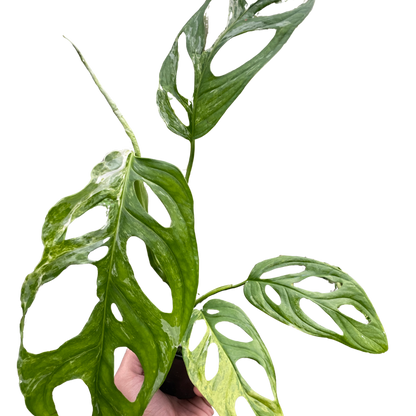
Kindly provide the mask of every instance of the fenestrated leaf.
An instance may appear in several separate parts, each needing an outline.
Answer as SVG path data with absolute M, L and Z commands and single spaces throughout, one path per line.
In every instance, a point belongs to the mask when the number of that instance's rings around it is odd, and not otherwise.
M 187 330 L 184 337 L 183 346 L 184 361 L 190 378 L 193 383 L 221 416 L 236 416 L 235 407 L 236 400 L 241 396 L 247 399 L 255 414 L 261 416 L 283 415 L 276 394 L 276 379 L 274 367 L 268 351 L 250 320 L 240 308 L 230 303 L 216 299 L 206 303 L 202 310 L 194 310 Z M 265 369 L 273 392 L 274 400 L 267 399 L 250 387 L 250 381 L 243 378 L 236 365 L 237 361 L 242 358 L 253 359 Z M 215 325 L 221 322 L 229 322 L 238 326 L 253 339 L 249 342 L 243 342 L 232 340 L 217 331 Z M 208 348 L 211 343 L 215 343 L 218 347 L 219 357 L 219 372 L 208 382 L 205 377 L 205 370 Z M 189 351 L 189 341 L 194 323 L 202 319 L 207 323 L 207 330 L 199 345 L 193 351 Z M 219 312 L 211 314 L 206 311 L 211 309 Z
M 207 0 L 181 30 L 162 66 L 159 77 L 160 85 L 157 94 L 157 101 L 161 116 L 171 131 L 189 140 L 194 140 L 207 134 L 216 124 L 228 108 L 258 71 L 281 49 L 298 25 L 304 20 L 311 10 L 314 4 L 314 0 L 308 0 L 303 4 L 293 10 L 284 13 L 268 16 L 258 16 L 257 14 L 268 6 L 279 1 L 273 0 L 260 0 L 248 7 L 245 0 L 231 0 L 229 8 L 229 18 L 227 26 L 212 46 L 205 50 L 208 27 L 205 14 L 211 0 Z M 236 69 L 218 77 L 214 76 L 210 68 L 212 60 L 219 51 L 228 41 L 237 36 L 251 31 L 268 29 L 275 30 L 275 35 L 268 44 L 254 57 Z M 193 97 L 184 97 L 178 90 L 176 81 L 179 61 L 178 45 L 179 37 L 185 33 L 187 51 L 193 63 L 195 73 Z M 176 115 L 170 103 L 169 94 L 177 99 L 187 112 L 189 120 L 189 125 L 185 126 Z
M 54 206 L 47 215 L 42 236 L 45 247 L 41 262 L 27 278 L 23 286 L 21 298 L 23 313 L 21 325 L 21 345 L 18 364 L 21 387 L 28 409 L 36 416 L 57 415 L 51 393 L 55 387 L 69 380 L 79 378 L 85 382 L 91 394 L 94 415 L 115 416 L 141 415 L 152 396 L 164 380 L 189 320 L 194 305 L 198 279 L 198 257 L 194 231 L 192 196 L 183 176 L 177 168 L 165 162 L 135 157 L 131 152 L 112 152 L 94 168 L 90 183 L 79 193 L 63 199 Z M 40 286 L 56 278 L 71 264 L 93 264 L 98 268 L 97 290 L 98 302 L 81 333 L 55 350 L 33 355 L 25 349 L 23 338 L 24 320 Z M 126 254 L 126 243 L 132 235 L 144 241 L 171 290 L 173 298 L 173 310 L 171 314 L 162 313 L 143 293 L 136 280 Z M 114 349 L 125 345 L 137 354 L 144 368 L 145 380 L 137 400 L 131 404 L 115 387 L 113 377 Z M 65 236 L 69 224 L 85 212 L 97 206 L 105 206 L 108 210 L 108 219 L 104 228 L 66 241 Z M 165 229 L 147 213 L 147 196 L 142 182 L 147 184 L 162 201 L 170 215 L 173 224 Z M 103 246 L 110 248 L 105 257 L 95 263 L 88 260 L 89 253 Z M 111 303 L 116 304 L 123 318 L 121 323 L 111 313 Z M 74 299 L 74 313 L 77 306 Z
M 255 306 L 272 317 L 282 322 L 312 335 L 329 338 L 340 342 L 350 347 L 369 353 L 384 353 L 388 348 L 386 334 L 373 306 L 362 288 L 348 275 L 336 267 L 307 258 L 287 256 L 282 256 L 256 264 L 244 286 L 244 293 L 247 299 Z M 300 307 L 300 302 L 302 298 L 308 299 L 316 304 L 333 319 L 343 332 L 343 336 L 320 325 L 310 318 Z M 322 278 L 335 285 L 335 290 L 328 293 L 313 292 L 299 288 L 293 285 L 312 276 Z M 284 267 L 293 265 L 304 266 L 305 270 L 299 273 L 289 274 L 280 277 L 260 279 L 262 275 L 267 272 Z M 343 305 L 352 305 L 367 318 L 368 323 L 364 324 L 342 313 L 339 309 Z M 268 284 L 279 294 L 282 304 L 278 305 L 269 298 L 265 291 Z

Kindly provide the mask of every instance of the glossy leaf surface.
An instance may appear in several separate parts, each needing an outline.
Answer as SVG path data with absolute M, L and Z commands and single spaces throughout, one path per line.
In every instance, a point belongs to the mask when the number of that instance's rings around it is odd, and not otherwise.
M 132 153 L 126 151 L 111 153 L 92 170 L 91 181 L 81 192 L 63 199 L 50 210 L 45 221 L 42 237 L 45 248 L 41 262 L 27 278 L 22 289 L 21 299 L 23 311 L 21 326 L 22 341 L 18 363 L 21 386 L 28 409 L 36 416 L 57 415 L 51 394 L 55 387 L 69 380 L 82 379 L 88 387 L 91 394 L 94 415 L 141 415 L 166 376 L 193 309 L 198 281 L 198 256 L 194 232 L 193 199 L 184 177 L 177 168 L 165 162 L 134 157 Z M 97 289 L 98 302 L 81 333 L 55 350 L 33 355 L 25 349 L 23 341 L 24 318 L 40 287 L 59 276 L 71 264 L 92 264 L 98 268 Z M 135 278 L 126 253 L 127 240 L 134 235 L 143 240 L 171 290 L 173 298 L 173 310 L 171 314 L 162 313 L 143 293 Z M 115 387 L 113 379 L 114 349 L 125 346 L 136 353 L 144 367 L 145 377 L 143 386 L 136 401 L 131 404 Z M 66 241 L 65 236 L 69 224 L 84 213 L 96 206 L 107 206 L 107 222 L 103 228 Z M 147 195 L 142 182 L 147 184 L 164 204 L 172 220 L 170 228 L 163 227 L 147 213 Z M 109 251 L 101 260 L 94 262 L 88 260 L 89 252 L 106 245 Z M 123 318 L 121 323 L 111 312 L 111 303 L 116 304 Z
M 373 306 L 362 288 L 348 275 L 339 268 L 307 258 L 286 256 L 281 256 L 257 264 L 253 269 L 244 287 L 244 293 L 247 299 L 256 307 L 279 321 L 312 335 L 329 338 L 340 342 L 350 347 L 369 353 L 382 353 L 388 350 L 387 339 L 382 325 Z M 310 318 L 300 307 L 300 302 L 302 298 L 308 299 L 316 304 L 333 319 L 343 332 L 341 335 L 320 325 Z M 328 293 L 313 292 L 299 288 L 294 285 L 312 276 L 322 278 L 335 285 L 335 290 Z M 305 266 L 304 272 L 289 274 L 273 278 L 261 278 L 264 273 L 288 266 Z M 342 313 L 339 309 L 343 305 L 352 305 L 367 318 L 368 323 L 364 324 Z M 270 286 L 280 295 L 281 303 L 279 306 L 266 295 L 266 286 Z
M 250 320 L 242 310 L 233 304 L 221 300 L 215 299 L 206 303 L 202 310 L 194 310 L 184 338 L 183 349 L 184 359 L 190 379 L 221 416 L 227 415 L 235 416 L 235 402 L 241 396 L 246 398 L 256 415 L 283 415 L 277 399 L 276 390 L 276 379 L 274 367 L 269 354 L 259 335 Z M 248 358 L 256 361 L 265 369 L 273 392 L 274 400 L 267 399 L 250 387 L 250 381 L 243 378 L 237 367 L 236 362 L 242 358 Z M 238 326 L 253 339 L 249 342 L 243 342 L 232 340 L 216 330 L 216 324 L 221 322 L 229 322 Z M 215 343 L 218 347 L 219 357 L 219 372 L 208 382 L 205 377 L 205 369 L 208 349 L 211 343 Z M 192 351 L 189 350 L 189 342 L 194 323 L 201 319 L 206 322 L 207 330 L 199 345 Z M 218 313 L 208 313 L 207 310 L 216 310 Z
M 260 0 L 254 3 L 249 8 L 245 0 L 230 0 L 228 24 L 210 49 L 205 49 L 208 26 L 205 15 L 206 11 L 212 0 L 207 0 L 181 30 L 162 66 L 159 78 L 160 86 L 156 96 L 161 116 L 171 131 L 189 140 L 193 140 L 201 137 L 208 133 L 216 124 L 228 108 L 258 71 L 281 49 L 298 25 L 304 20 L 311 10 L 314 4 L 314 0 L 309 0 L 295 9 L 284 13 L 268 16 L 257 16 L 259 12 L 276 2 L 275 0 Z M 239 67 L 219 77 L 214 76 L 210 68 L 212 60 L 219 51 L 227 42 L 235 37 L 248 32 L 268 29 L 275 30 L 275 34 L 271 41 L 254 57 Z M 178 92 L 177 81 L 178 64 L 179 60 L 178 46 L 179 36 L 185 34 L 187 51 L 193 63 L 195 76 L 193 97 L 185 97 Z M 176 115 L 170 103 L 170 95 L 178 100 L 187 112 L 189 120 L 189 125 L 185 126 Z

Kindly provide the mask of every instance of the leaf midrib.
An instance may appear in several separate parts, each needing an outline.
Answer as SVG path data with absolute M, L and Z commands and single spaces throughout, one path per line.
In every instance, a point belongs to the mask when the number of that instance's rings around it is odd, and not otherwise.
M 118 207 L 117 219 L 117 223 L 114 229 L 113 233 L 114 237 L 111 249 L 110 260 L 111 265 L 114 263 L 113 258 L 115 250 L 115 246 L 117 245 L 117 237 L 119 234 L 121 218 L 122 208 L 124 205 L 124 199 L 126 192 L 126 183 L 127 183 L 132 162 L 134 159 L 132 152 L 127 157 L 126 164 L 124 168 L 127 173 L 124 177 L 121 186 L 122 191 L 121 192 L 120 203 Z M 104 316 L 102 317 L 101 328 L 101 339 L 99 347 L 99 360 L 98 360 L 100 364 L 96 366 L 95 380 L 99 380 L 98 376 L 99 368 L 101 368 L 101 363 L 103 355 L 105 330 L 106 315 L 109 310 L 109 304 L 108 306 L 110 280 L 112 276 L 112 267 L 109 267 L 107 274 L 107 282 L 105 290 L 103 304 L 104 302 L 103 312 L 104 310 Z

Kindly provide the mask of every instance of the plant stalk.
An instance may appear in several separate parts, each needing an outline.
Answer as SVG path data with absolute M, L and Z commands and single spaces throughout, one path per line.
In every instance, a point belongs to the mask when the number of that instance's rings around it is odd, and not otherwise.
M 247 281 L 247 280 L 235 285 L 231 284 L 222 286 L 212 290 L 204 295 L 197 299 L 196 299 L 194 307 L 195 306 L 197 305 L 209 297 L 213 295 L 222 291 L 224 291 L 236 288 L 244 285 Z
M 196 161 L 196 156 L 198 152 L 198 144 L 196 140 L 191 140 L 193 141 L 188 142 L 188 153 L 186 157 L 185 168 L 185 176 L 186 182 L 190 185 L 192 181 L 192 177 L 194 173 Z
M 143 156 L 143 149 L 136 132 L 136 130 L 127 117 L 126 113 L 121 108 L 117 101 L 105 85 L 98 73 L 94 68 L 81 46 L 70 36 L 66 33 L 61 33 L 60 37 L 62 41 L 67 42 L 75 54 L 84 71 L 88 76 L 91 82 L 98 94 L 103 100 L 109 110 L 126 138 L 130 143 L 136 156 L 141 157 Z

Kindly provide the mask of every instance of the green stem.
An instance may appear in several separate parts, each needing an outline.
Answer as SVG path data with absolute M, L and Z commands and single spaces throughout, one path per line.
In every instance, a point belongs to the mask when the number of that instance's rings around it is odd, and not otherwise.
M 213 295 L 222 291 L 233 289 L 244 285 L 245 284 L 247 280 L 244 281 L 238 284 L 234 285 L 231 284 L 222 286 L 212 290 L 204 295 L 197 299 L 196 299 L 194 307 L 195 306 L 197 305 L 209 297 Z
M 191 172 L 193 165 L 195 153 L 195 140 L 193 139 L 190 140 L 191 146 L 191 147 L 189 159 L 187 168 L 186 175 L 185 177 L 187 182 L 189 182 L 189 180 Z
M 61 40 L 69 44 L 69 45 L 77 57 L 79 62 L 91 81 L 98 94 L 103 100 L 126 138 L 130 143 L 137 157 L 143 157 L 143 149 L 136 132 L 136 130 L 110 91 L 105 85 L 98 73 L 94 68 L 84 51 L 78 43 L 66 33 L 60 33 Z

